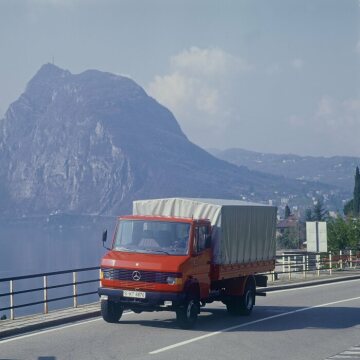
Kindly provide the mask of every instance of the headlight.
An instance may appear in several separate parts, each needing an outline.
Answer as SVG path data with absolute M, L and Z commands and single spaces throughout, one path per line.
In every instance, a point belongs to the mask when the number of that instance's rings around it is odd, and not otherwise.
M 169 276 L 168 278 L 167 276 L 166 282 L 167 280 L 167 284 L 172 285 L 178 285 L 182 284 L 182 278 L 180 278 Z

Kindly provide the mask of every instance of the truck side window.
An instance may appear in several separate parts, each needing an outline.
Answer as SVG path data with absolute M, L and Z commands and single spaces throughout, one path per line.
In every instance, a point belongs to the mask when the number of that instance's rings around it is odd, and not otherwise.
M 206 239 L 208 235 L 208 227 L 206 226 L 197 226 L 195 229 L 195 236 L 194 251 L 198 253 L 206 249 Z

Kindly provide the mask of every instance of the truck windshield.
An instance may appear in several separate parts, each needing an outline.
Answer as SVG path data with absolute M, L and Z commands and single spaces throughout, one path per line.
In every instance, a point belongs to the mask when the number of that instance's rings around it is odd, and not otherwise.
M 117 227 L 113 249 L 118 251 L 139 252 L 172 255 L 186 255 L 188 252 L 188 245 L 190 229 L 190 223 L 144 220 L 120 220 Z

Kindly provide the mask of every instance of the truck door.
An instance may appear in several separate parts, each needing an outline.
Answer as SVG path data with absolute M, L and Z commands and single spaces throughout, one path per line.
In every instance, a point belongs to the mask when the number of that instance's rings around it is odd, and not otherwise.
M 200 298 L 207 298 L 209 294 L 210 284 L 210 275 L 211 253 L 211 249 L 208 239 L 210 235 L 210 226 L 207 224 L 199 224 L 194 227 L 193 260 L 194 277 L 198 280 L 200 288 Z

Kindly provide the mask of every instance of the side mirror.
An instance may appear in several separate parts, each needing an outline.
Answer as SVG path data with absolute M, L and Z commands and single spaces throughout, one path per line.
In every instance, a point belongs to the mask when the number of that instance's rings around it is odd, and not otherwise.
M 105 244 L 107 239 L 107 230 L 104 230 L 102 236 L 103 247 L 106 248 Z

